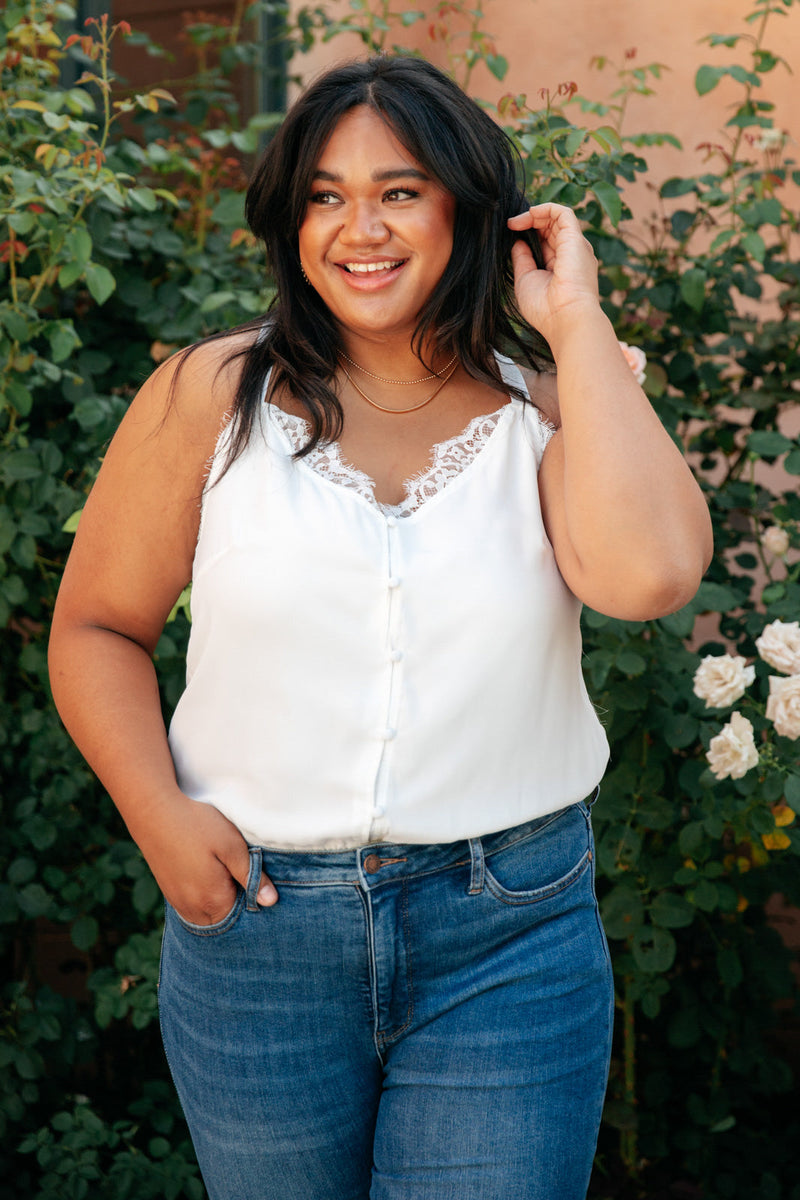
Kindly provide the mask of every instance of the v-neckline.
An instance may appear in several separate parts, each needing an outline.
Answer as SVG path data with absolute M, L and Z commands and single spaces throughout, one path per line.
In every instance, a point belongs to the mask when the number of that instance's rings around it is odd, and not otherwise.
M 404 496 L 398 504 L 380 502 L 375 495 L 375 482 L 365 471 L 344 459 L 338 441 L 322 442 L 299 462 L 316 475 L 342 490 L 359 496 L 372 508 L 384 516 L 408 519 L 424 509 L 430 501 L 443 492 L 478 460 L 494 439 L 496 433 L 507 419 L 506 413 L 514 408 L 514 401 L 510 396 L 498 409 L 472 418 L 464 428 L 451 437 L 436 443 L 430 448 L 430 465 L 403 482 Z M 308 438 L 308 421 L 271 403 L 266 406 L 271 419 L 294 454 Z

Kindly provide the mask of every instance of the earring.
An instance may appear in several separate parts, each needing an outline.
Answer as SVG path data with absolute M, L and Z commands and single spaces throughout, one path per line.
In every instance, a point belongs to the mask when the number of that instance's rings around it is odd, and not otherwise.
M 303 267 L 301 262 L 301 272 L 303 279 L 307 285 L 311 286 L 309 280 Z

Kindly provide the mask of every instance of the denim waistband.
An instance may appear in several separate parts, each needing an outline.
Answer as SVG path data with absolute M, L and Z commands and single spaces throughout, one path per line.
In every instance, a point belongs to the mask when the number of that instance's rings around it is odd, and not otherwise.
M 289 851 L 257 846 L 251 847 L 251 879 L 257 881 L 262 867 L 278 887 L 282 883 L 319 885 L 349 883 L 372 887 L 385 881 L 422 875 L 472 861 L 474 871 L 477 857 L 484 858 L 537 833 L 558 818 L 572 805 L 509 828 L 470 839 L 464 839 L 449 843 L 431 844 L 376 842 L 353 849 L 337 851 Z M 587 810 L 595 801 L 599 788 L 592 795 L 577 805 Z

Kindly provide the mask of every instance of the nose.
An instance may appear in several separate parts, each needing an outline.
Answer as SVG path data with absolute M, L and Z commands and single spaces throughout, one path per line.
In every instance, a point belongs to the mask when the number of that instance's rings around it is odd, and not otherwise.
M 377 245 L 385 243 L 391 235 L 382 217 L 379 207 L 371 202 L 364 201 L 354 203 L 349 206 L 339 234 L 339 241 L 349 245 Z

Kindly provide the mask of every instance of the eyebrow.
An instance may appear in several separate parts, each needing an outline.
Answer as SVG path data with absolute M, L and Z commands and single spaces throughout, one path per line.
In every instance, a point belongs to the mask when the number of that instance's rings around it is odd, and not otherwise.
M 414 167 L 398 167 L 372 172 L 371 179 L 375 182 L 386 182 L 398 179 L 408 178 L 417 179 L 421 181 L 430 181 L 430 177 L 424 172 Z M 316 170 L 313 177 L 316 180 L 338 183 L 344 183 L 344 178 L 341 174 L 323 170 Z

